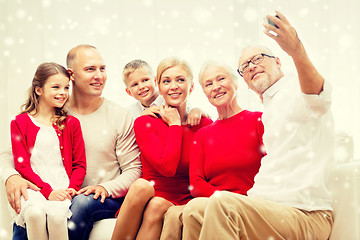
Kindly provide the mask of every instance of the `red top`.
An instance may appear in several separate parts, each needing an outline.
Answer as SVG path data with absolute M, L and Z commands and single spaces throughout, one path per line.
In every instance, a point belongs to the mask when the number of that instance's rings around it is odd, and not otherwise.
M 11 123 L 11 138 L 14 161 L 16 170 L 22 175 L 22 177 L 30 181 L 40 188 L 40 191 L 47 200 L 53 190 L 51 186 L 40 178 L 33 170 L 30 163 L 31 152 L 35 144 L 37 134 L 40 128 L 33 123 L 27 113 L 24 113 L 17 116 Z M 69 187 L 78 190 L 81 188 L 86 172 L 86 162 L 84 142 L 79 120 L 72 116 L 68 116 L 64 123 L 65 127 L 63 130 L 59 130 L 55 123 L 53 126 L 59 139 L 60 149 L 64 166 L 70 182 Z M 20 157 L 23 161 L 18 161 Z
M 208 118 L 202 118 L 199 125 L 192 127 L 175 125 L 169 126 L 161 119 L 155 118 L 148 116 L 141 116 L 135 120 L 134 125 L 135 135 L 141 154 L 143 178 L 154 183 L 155 195 L 166 199 L 178 205 L 186 204 L 192 198 L 189 189 L 189 167 L 190 149 L 194 134 L 198 129 L 211 123 L 213 121 Z
M 190 166 L 190 182 L 192 187 L 191 194 L 195 197 L 209 197 L 217 190 L 225 190 L 245 195 L 254 183 L 254 178 L 259 169 L 261 160 L 264 155 L 262 151 L 262 137 L 264 130 L 261 120 L 262 113 L 243 110 L 243 111 L 225 120 L 217 120 L 212 124 L 203 128 L 196 133 L 192 150 Z

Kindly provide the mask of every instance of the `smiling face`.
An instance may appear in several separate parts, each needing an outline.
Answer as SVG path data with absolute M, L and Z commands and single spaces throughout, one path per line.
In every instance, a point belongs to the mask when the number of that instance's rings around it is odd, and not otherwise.
M 264 92 L 278 80 L 282 77 L 281 64 L 279 58 L 275 57 L 276 58 L 270 58 L 265 56 L 263 61 L 256 65 L 250 62 L 247 71 L 242 75 L 249 88 L 253 90 L 261 96 Z M 239 60 L 239 67 L 250 60 L 256 55 L 262 53 L 272 55 L 267 49 L 255 46 L 256 47 L 249 47 L 243 50 Z
M 155 88 L 154 77 L 148 70 L 144 68 L 139 68 L 141 69 L 136 69 L 136 70 L 129 74 L 125 81 L 126 87 L 126 92 L 137 100 L 141 102 L 142 105 L 146 106 L 150 106 L 150 105 L 156 98 L 158 94 L 156 92 Z
M 161 77 L 158 82 L 159 89 L 159 93 L 163 96 L 166 103 L 171 106 L 175 107 L 179 107 L 186 103 L 187 98 L 193 89 L 193 82 L 189 79 L 188 72 L 182 68 L 179 64 L 178 66 L 171 67 L 165 70 L 161 75 Z
M 224 68 L 220 66 L 213 66 L 209 65 L 204 71 L 201 76 L 200 83 L 207 98 L 212 105 L 218 108 L 226 107 L 232 104 L 236 99 L 237 84 L 229 72 Z
M 73 87 L 75 92 L 79 92 L 83 96 L 101 96 L 103 90 L 107 79 L 106 68 L 103 59 L 97 50 L 93 48 L 82 48 L 76 51 L 76 55 L 73 66 L 69 67 L 69 71 L 73 82 Z
M 62 108 L 67 100 L 69 95 L 69 79 L 68 77 L 64 75 L 59 73 L 48 77 L 43 87 L 36 87 L 35 91 L 38 96 L 39 94 L 39 104 L 43 106 L 45 106 L 49 108 Z

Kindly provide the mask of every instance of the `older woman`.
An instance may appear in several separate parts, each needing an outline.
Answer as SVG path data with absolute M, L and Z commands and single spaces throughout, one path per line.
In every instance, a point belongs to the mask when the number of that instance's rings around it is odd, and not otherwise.
M 194 213 L 193 208 L 201 209 L 206 206 L 207 197 L 210 197 L 215 191 L 224 190 L 240 193 L 245 195 L 254 183 L 254 177 L 259 170 L 261 159 L 264 155 L 262 148 L 262 144 L 263 126 L 261 120 L 261 113 L 245 110 L 239 106 L 236 96 L 238 86 L 237 81 L 237 76 L 233 70 L 227 66 L 215 63 L 208 63 L 203 66 L 199 75 L 199 82 L 202 87 L 205 94 L 211 104 L 216 107 L 218 114 L 218 119 L 212 124 L 202 128 L 195 134 L 192 150 L 190 165 L 190 174 L 191 194 L 195 197 L 201 197 L 191 200 L 184 209 L 180 207 L 171 207 L 166 214 L 165 223 L 162 236 L 162 239 L 181 239 L 181 234 L 180 227 L 181 211 L 183 210 L 184 230 L 183 239 L 197 239 L 199 236 L 189 236 L 187 230 L 186 221 L 188 216 Z
M 160 106 L 160 114 L 161 118 L 156 118 L 149 116 L 141 116 L 135 120 L 134 127 L 137 142 L 141 152 L 142 167 L 143 174 L 142 179 L 137 180 L 130 188 L 128 193 L 120 210 L 112 239 L 145 239 L 159 239 L 163 222 L 163 215 L 170 206 L 186 204 L 192 198 L 189 188 L 189 168 L 190 148 L 193 140 L 193 136 L 197 130 L 213 122 L 207 118 L 202 118 L 199 125 L 190 128 L 186 123 L 188 113 L 187 110 L 187 101 L 188 97 L 193 90 L 192 73 L 188 64 L 181 60 L 174 58 L 168 58 L 161 61 L 157 69 L 156 82 L 159 88 L 159 92 L 164 98 L 165 102 L 165 106 Z

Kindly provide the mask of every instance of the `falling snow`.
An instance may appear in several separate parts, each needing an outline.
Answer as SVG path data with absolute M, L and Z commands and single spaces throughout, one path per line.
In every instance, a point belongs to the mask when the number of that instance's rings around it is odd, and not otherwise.
M 167 54 L 176 55 L 180 54 L 194 65 L 194 77 L 203 61 L 209 58 L 219 58 L 235 66 L 240 48 L 249 43 L 258 42 L 266 44 L 274 44 L 262 35 L 261 23 L 264 14 L 272 13 L 275 7 L 282 10 L 297 27 L 315 64 L 333 85 L 333 100 L 332 107 L 337 126 L 352 130 L 355 143 L 355 158 L 359 158 L 360 127 L 359 98 L 360 85 L 357 76 L 359 63 L 356 44 L 359 37 L 358 27 L 359 17 L 354 15 L 355 1 L 346 7 L 340 2 L 328 2 L 320 0 L 294 1 L 290 9 L 287 3 L 282 4 L 272 0 L 262 1 L 261 10 L 253 3 L 243 0 L 233 1 L 236 3 L 223 8 L 223 2 L 212 2 L 210 6 L 196 2 L 189 5 L 186 12 L 176 6 L 165 9 L 153 0 L 142 0 L 138 12 L 127 12 L 125 2 L 121 7 L 118 3 L 101 0 L 89 0 L 85 6 L 79 6 L 68 0 L 53 1 L 49 0 L 42 0 L 34 7 L 30 7 L 31 2 L 24 1 L 9 1 L 8 11 L 0 24 L 0 33 L 3 46 L 0 53 L 1 58 L 0 69 L 5 70 L 5 76 L 9 76 L 4 82 L 6 87 L 11 92 L 1 92 L 0 97 L 9 116 L 17 112 L 24 96 L 20 94 L 12 94 L 15 89 L 26 92 L 29 77 L 38 63 L 46 59 L 64 63 L 67 49 L 77 43 L 87 42 L 98 46 L 105 55 L 109 69 L 108 89 L 115 89 L 113 94 L 105 93 L 106 97 L 120 99 L 119 103 L 123 103 L 123 89 L 118 86 L 121 76 L 112 69 L 124 66 L 125 61 L 139 56 L 151 60 L 155 67 L 160 58 Z M 335 152 L 336 162 L 344 164 L 351 161 L 354 153 L 346 147 L 338 147 Z M 347 178 L 333 178 L 346 190 L 352 189 L 352 174 L 359 175 L 359 168 L 354 168 Z M 155 13 L 155 17 L 139 21 L 133 15 L 137 14 L 149 17 L 148 12 Z M 5 229 L 0 228 L 0 239 L 7 239 L 9 234 Z M 248 96 L 245 101 L 240 103 L 245 107 L 254 104 Z M 204 98 L 201 91 L 192 94 L 197 97 L 194 102 Z M 113 10 L 99 11 L 108 4 L 114 4 Z M 98 172 L 99 176 L 105 176 L 107 171 L 100 169 Z M 314 152 L 309 152 L 306 157 L 315 159 Z M 3 123 L 2 132 L 7 130 L 8 123 Z M 287 124 L 286 128 L 289 132 L 294 128 Z M 75 15 L 74 11 L 82 9 L 81 14 Z M 333 18 L 332 12 L 337 12 L 337 17 Z M 123 20 L 132 19 L 128 25 Z M 274 182 L 280 182 L 281 178 L 275 178 Z M 45 14 L 38 18 L 42 9 Z M 18 162 L 23 162 L 23 158 L 18 158 Z M 149 122 L 146 127 L 152 128 Z M 160 16 L 166 21 L 159 20 Z M 4 139 L 0 144 L 5 145 Z M 265 152 L 264 146 L 260 149 Z M 269 236 L 268 240 L 275 239 Z M 158 9 L 162 10 L 156 15 Z M 102 134 L 107 134 L 105 129 Z M 18 135 L 17 140 L 22 140 Z M 64 7 L 62 11 L 58 7 Z M 143 40 L 134 43 L 138 39 Z

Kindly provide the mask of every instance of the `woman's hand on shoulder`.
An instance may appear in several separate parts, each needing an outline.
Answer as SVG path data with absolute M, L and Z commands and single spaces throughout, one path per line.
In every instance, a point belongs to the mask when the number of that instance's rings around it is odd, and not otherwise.
M 180 116 L 177 109 L 173 107 L 169 106 L 162 105 L 159 107 L 160 113 L 160 115 L 165 123 L 169 126 L 174 125 L 180 125 L 181 127 L 181 121 Z

